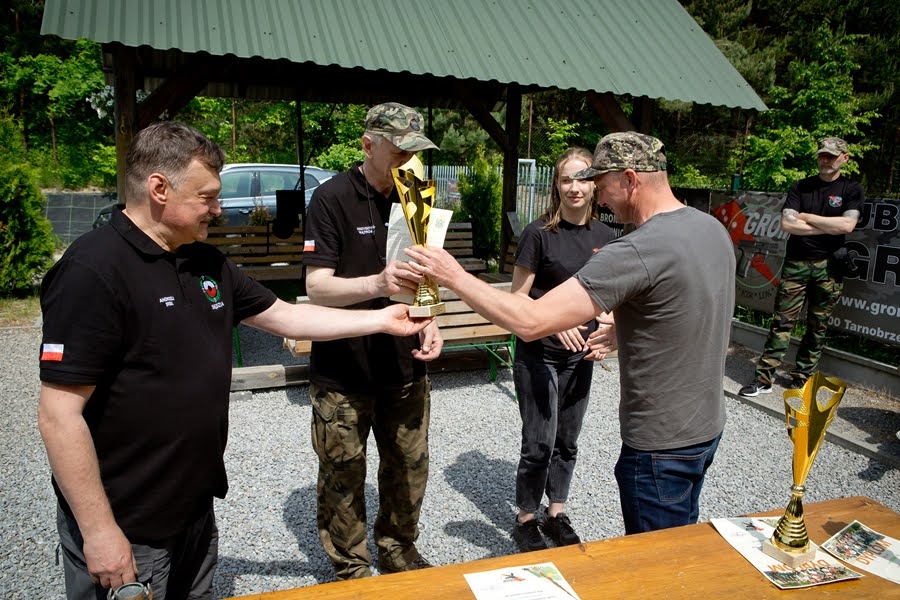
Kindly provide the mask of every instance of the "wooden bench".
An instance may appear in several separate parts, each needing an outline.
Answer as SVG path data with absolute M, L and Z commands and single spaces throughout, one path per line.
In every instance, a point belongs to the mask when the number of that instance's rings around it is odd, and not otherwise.
M 264 226 L 210 226 L 206 242 L 215 246 L 233 261 L 247 275 L 259 281 L 288 280 L 301 281 L 304 276 L 302 262 L 304 241 L 301 227 L 296 228 L 289 238 L 283 239 L 275 236 L 270 225 Z M 446 238 L 451 246 L 448 250 L 468 271 L 476 274 L 485 270 L 485 262 L 472 256 L 473 247 L 471 222 L 455 222 L 450 224 Z M 238 367 L 244 366 L 239 336 L 235 328 L 233 339 Z
M 500 272 L 496 273 L 479 273 L 477 277 L 489 283 L 508 283 L 512 281 L 513 273 L 515 265 L 517 245 L 519 240 L 519 236 L 515 235 L 510 240 Z
M 443 247 L 450 254 L 456 258 L 466 271 L 475 274 L 484 273 L 487 267 L 485 260 L 474 257 L 472 224 L 469 222 L 451 222 L 448 228 Z
M 446 312 L 436 317 L 444 343 L 442 359 L 448 358 L 448 354 L 459 352 L 476 350 L 484 354 L 488 361 L 489 372 L 491 382 L 496 379 L 498 364 L 511 368 L 515 350 L 515 336 L 508 331 L 490 322 L 474 311 L 460 299 L 456 293 L 441 287 L 441 298 L 446 304 Z M 284 345 L 295 358 L 310 355 L 312 341 L 304 340 L 292 340 L 285 338 Z M 509 291 L 509 283 L 499 283 L 494 286 Z M 310 302 L 307 296 L 297 298 L 297 303 Z M 435 364 L 430 362 L 429 369 Z
M 494 283 L 511 282 L 516 260 L 516 252 L 522 229 L 516 212 L 508 212 L 506 215 L 506 223 L 510 237 L 506 249 L 503 262 L 498 273 L 481 273 L 477 276 L 488 283 Z
M 220 226 L 210 227 L 206 242 L 217 247 L 251 277 L 260 281 L 294 279 L 300 280 L 303 275 L 302 271 L 303 235 L 299 226 L 288 239 L 277 238 L 271 230 L 270 226 Z M 475 274 L 482 273 L 487 269 L 485 261 L 473 256 L 473 240 L 471 222 L 454 222 L 449 225 L 444 246 L 468 272 Z
M 249 276 L 259 281 L 294 279 L 298 280 L 302 278 L 302 265 L 303 237 L 302 230 L 298 227 L 289 238 L 283 239 L 275 236 L 270 226 L 220 226 L 210 227 L 206 242 L 215 246 L 229 258 Z

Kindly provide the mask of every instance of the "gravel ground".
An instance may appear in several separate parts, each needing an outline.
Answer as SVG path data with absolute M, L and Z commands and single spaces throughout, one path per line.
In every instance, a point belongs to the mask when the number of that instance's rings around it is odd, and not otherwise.
M 215 583 L 216 595 L 224 597 L 309 585 L 332 580 L 331 568 L 318 542 L 315 524 L 315 458 L 309 443 L 310 405 L 306 386 L 258 392 L 232 404 L 230 441 L 226 457 L 232 487 L 226 500 L 215 503 L 221 534 L 219 567 Z M 443 564 L 514 553 L 509 531 L 515 513 L 513 479 L 519 442 L 518 415 L 510 373 L 504 370 L 494 383 L 489 382 L 485 371 L 435 375 L 432 400 L 431 475 L 421 517 L 419 548 L 432 563 Z M 0 598 L 63 598 L 62 567 L 55 564 L 54 502 L 45 455 L 34 420 L 38 386 L 36 356 L 40 332 L 34 327 L 0 329 L 0 407 L 4 415 L 0 429 L 0 455 L 4 466 L 0 474 Z M 727 428 L 703 492 L 701 520 L 785 507 L 789 495 L 791 446 L 782 421 L 729 398 Z M 614 363 L 595 369 L 593 389 L 568 508 L 575 528 L 585 540 L 623 535 L 612 468 L 620 445 L 617 419 L 618 371 Z M 807 503 L 858 494 L 868 496 L 900 513 L 900 471 L 830 443 L 824 443 L 808 481 Z M 246 364 L 269 364 L 286 359 L 275 338 L 241 332 Z M 374 476 L 377 463 L 373 444 L 367 486 L 370 528 L 378 504 Z

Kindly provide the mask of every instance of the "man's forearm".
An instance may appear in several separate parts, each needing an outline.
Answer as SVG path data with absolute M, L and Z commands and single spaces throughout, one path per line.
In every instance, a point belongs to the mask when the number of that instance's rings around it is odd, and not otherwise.
M 334 307 L 344 307 L 368 300 L 376 297 L 373 288 L 376 275 L 351 278 L 345 278 L 333 276 L 325 277 L 313 283 L 307 282 L 307 292 L 311 301 L 318 305 Z
M 781 223 L 780 221 L 781 228 L 784 232 L 792 235 L 805 236 L 821 235 L 825 233 L 807 221 L 794 209 L 784 209 L 782 213 Z
M 468 306 L 491 322 L 508 330 L 527 341 L 534 339 L 534 331 L 539 324 L 532 317 L 534 305 L 534 300 L 522 294 L 508 292 L 490 285 L 482 280 L 467 273 L 463 272 L 445 287 L 452 288 Z
M 799 216 L 808 224 L 825 234 L 832 235 L 839 235 L 846 234 L 852 231 L 856 224 L 856 219 L 843 216 L 830 217 L 812 214 L 801 213 Z
M 39 419 L 39 428 L 46 448 L 51 469 L 63 495 L 68 503 L 83 534 L 87 536 L 96 531 L 111 527 L 118 527 L 101 481 L 98 461 L 95 448 L 87 425 L 81 417 L 71 418 L 42 414 Z

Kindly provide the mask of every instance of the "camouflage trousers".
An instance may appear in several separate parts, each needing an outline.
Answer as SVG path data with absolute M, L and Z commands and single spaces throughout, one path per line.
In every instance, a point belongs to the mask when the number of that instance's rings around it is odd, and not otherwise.
M 766 341 L 764 351 L 756 368 L 756 379 L 767 384 L 773 384 L 776 368 L 781 364 L 790 343 L 791 332 L 806 303 L 806 330 L 798 349 L 795 367 L 791 372 L 792 377 L 806 380 L 817 366 L 826 342 L 828 320 L 842 291 L 843 281 L 836 278 L 829 267 L 829 260 L 816 261 L 785 261 L 775 301 L 774 318 Z
M 371 556 L 367 544 L 365 491 L 367 443 L 370 431 L 374 433 L 380 461 L 378 471 L 379 507 L 374 526 L 374 537 L 379 550 L 380 560 L 400 569 L 420 557 L 414 543 L 418 536 L 418 521 L 427 481 L 429 464 L 428 433 L 430 414 L 430 380 L 423 378 L 395 391 L 373 394 L 343 394 L 310 385 L 310 395 L 312 407 L 311 439 L 319 461 L 317 489 L 317 518 L 320 540 L 333 565 L 338 580 L 370 576 Z

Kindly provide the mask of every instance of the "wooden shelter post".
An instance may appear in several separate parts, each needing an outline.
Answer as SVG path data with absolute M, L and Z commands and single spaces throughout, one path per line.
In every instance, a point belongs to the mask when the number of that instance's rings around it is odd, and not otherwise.
M 117 45 L 113 52 L 114 106 L 114 113 L 116 140 L 117 189 L 119 203 L 123 203 L 126 198 L 126 181 L 125 177 L 126 155 L 135 134 L 135 124 L 138 118 L 137 112 L 136 89 L 136 53 L 135 48 Z
M 506 103 L 507 108 L 506 119 L 506 144 L 504 150 L 502 200 L 501 220 L 500 261 L 502 261 L 512 235 L 508 221 L 502 217 L 509 212 L 517 212 L 518 169 L 519 149 L 521 136 L 522 96 L 520 85 L 514 84 L 508 85 Z

